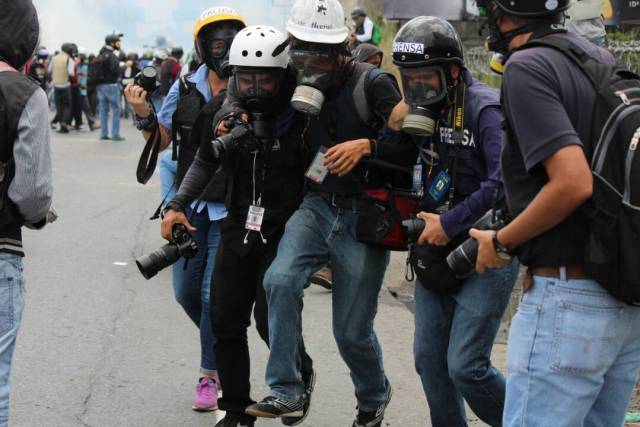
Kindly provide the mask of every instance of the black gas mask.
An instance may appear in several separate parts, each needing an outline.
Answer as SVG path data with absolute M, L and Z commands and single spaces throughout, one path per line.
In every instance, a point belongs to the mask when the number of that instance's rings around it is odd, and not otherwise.
M 276 68 L 236 67 L 234 71 L 235 93 L 245 106 L 251 113 L 256 113 L 267 112 L 273 107 L 273 103 L 279 92 L 283 73 L 283 69 Z
M 213 25 L 204 30 L 198 37 L 198 50 L 201 55 L 203 60 L 209 69 L 213 70 L 220 79 L 226 79 L 231 76 L 232 68 L 229 64 L 229 51 L 231 43 L 238 32 L 238 28 L 223 26 Z
M 440 65 L 417 67 L 401 67 L 400 70 L 405 100 L 410 107 L 409 114 L 405 117 L 402 130 L 411 134 L 425 136 L 431 136 L 435 133 L 436 124 L 442 113 L 450 101 L 450 94 L 453 83 L 449 70 Z

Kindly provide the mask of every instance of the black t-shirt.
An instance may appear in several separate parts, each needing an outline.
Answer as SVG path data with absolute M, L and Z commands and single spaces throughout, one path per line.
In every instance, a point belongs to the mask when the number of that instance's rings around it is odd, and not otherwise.
M 538 47 L 523 50 L 513 54 L 507 64 L 503 78 L 503 108 L 515 140 L 507 135 L 502 154 L 502 173 L 507 201 L 511 215 L 515 217 L 524 210 L 548 181 L 543 162 L 559 150 L 569 145 L 581 145 L 590 140 L 595 90 L 586 76 L 567 56 L 552 48 Z M 562 223 L 519 247 L 517 251 L 521 262 L 530 267 L 582 264 L 586 233 L 586 219 L 581 210 L 577 210 Z M 557 34 L 546 37 L 567 37 L 594 57 L 604 62 L 615 63 L 615 58 L 606 50 L 595 46 L 585 39 L 572 34 Z

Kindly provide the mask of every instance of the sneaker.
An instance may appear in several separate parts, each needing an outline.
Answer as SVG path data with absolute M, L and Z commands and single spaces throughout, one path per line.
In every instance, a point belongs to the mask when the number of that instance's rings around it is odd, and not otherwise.
M 328 290 L 332 290 L 332 273 L 330 267 L 326 266 L 311 276 L 310 281 L 313 284 L 319 285 Z
M 61 126 L 59 130 L 57 131 L 62 134 L 67 134 L 69 133 L 69 129 L 65 126 Z
M 91 123 L 89 124 L 90 130 L 91 132 L 92 130 L 92 132 L 98 129 L 100 129 L 100 125 L 99 124 Z
M 215 427 L 254 427 L 254 421 L 240 421 L 235 418 L 229 412 L 225 417 L 216 424 Z
M 290 417 L 301 417 L 304 413 L 305 397 L 304 395 L 295 400 L 289 400 L 277 398 L 273 396 L 267 396 L 261 401 L 247 407 L 245 411 L 248 415 L 265 418 Z
M 111 140 L 112 139 L 114 141 L 124 141 L 125 139 L 125 138 L 119 135 L 115 135 L 117 136 L 112 136 Z
M 199 380 L 199 383 L 196 387 L 196 395 L 193 401 L 192 409 L 201 412 L 213 411 L 218 409 L 218 389 L 215 380 L 207 377 L 204 377 Z
M 314 390 L 316 378 L 316 373 L 313 369 L 309 375 L 303 375 L 303 378 L 305 386 L 305 396 L 303 406 L 303 412 L 302 416 L 298 417 L 282 417 L 281 421 L 283 425 L 290 426 L 295 426 L 301 424 L 306 418 L 309 412 L 310 405 L 312 396 Z
M 103 140 L 110 140 L 110 137 L 108 136 L 102 136 L 98 139 Z
M 383 419 L 386 408 L 388 405 L 392 395 L 392 390 L 389 384 L 389 391 L 387 399 L 378 407 L 376 411 L 367 412 L 367 411 L 358 410 L 358 413 L 356 419 L 353 423 L 352 427 L 380 427 Z

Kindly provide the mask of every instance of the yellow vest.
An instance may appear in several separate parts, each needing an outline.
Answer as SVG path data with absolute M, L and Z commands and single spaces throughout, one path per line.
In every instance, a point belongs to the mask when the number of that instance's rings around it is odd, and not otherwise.
M 68 63 L 70 58 L 69 55 L 63 52 L 62 51 L 52 59 L 52 80 L 54 85 L 58 86 L 62 86 L 70 82 L 68 71 Z

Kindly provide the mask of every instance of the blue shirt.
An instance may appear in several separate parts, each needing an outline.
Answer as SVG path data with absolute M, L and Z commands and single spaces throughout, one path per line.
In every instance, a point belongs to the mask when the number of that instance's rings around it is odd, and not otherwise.
M 177 79 L 173 84 L 163 102 L 162 107 L 158 114 L 158 123 L 168 129 L 172 129 L 172 116 L 176 110 L 179 97 L 179 91 L 180 79 Z M 196 85 L 196 89 L 202 94 L 207 103 L 211 100 L 212 96 L 208 80 L 209 69 L 204 63 L 192 74 L 187 77 L 186 80 Z M 212 222 L 227 217 L 227 211 L 223 203 L 206 202 L 202 203 L 198 206 L 198 214 L 206 207 L 208 210 L 209 218 Z M 172 169 L 175 176 L 177 166 L 177 161 L 170 161 L 174 164 Z M 194 201 L 191 206 L 194 209 L 196 202 Z

